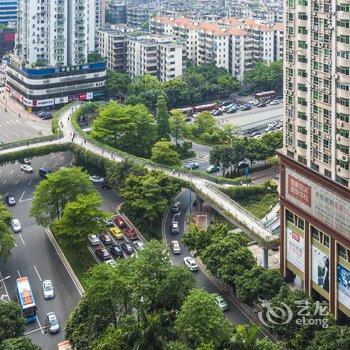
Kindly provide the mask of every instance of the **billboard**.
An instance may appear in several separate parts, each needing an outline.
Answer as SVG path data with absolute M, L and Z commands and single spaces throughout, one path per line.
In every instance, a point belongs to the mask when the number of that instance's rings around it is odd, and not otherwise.
M 321 186 L 307 178 L 288 168 L 286 170 L 286 179 L 288 185 L 286 191 L 286 199 L 309 214 L 328 225 L 333 229 L 350 238 L 350 202 L 327 188 Z
M 326 291 L 329 292 L 329 256 L 315 246 L 313 244 L 312 249 L 312 281 Z
M 296 267 L 302 272 L 304 272 L 304 237 L 300 234 L 292 230 L 291 228 L 287 227 L 287 237 L 286 241 L 287 247 L 286 246 L 287 254 L 287 261 L 288 261 Z
M 338 264 L 337 267 L 337 277 L 338 297 L 338 301 L 345 306 L 350 309 L 350 271 L 342 265 Z

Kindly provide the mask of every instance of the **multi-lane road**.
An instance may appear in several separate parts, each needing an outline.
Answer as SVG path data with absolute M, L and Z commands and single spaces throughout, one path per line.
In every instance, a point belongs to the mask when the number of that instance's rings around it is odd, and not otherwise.
M 179 227 L 180 233 L 175 235 L 170 233 L 170 224 L 173 219 L 174 215 L 170 210 L 167 214 L 163 223 L 163 238 L 169 247 L 171 260 L 174 265 L 179 265 L 183 266 L 183 258 L 187 256 L 191 256 L 191 254 L 186 246 L 181 243 L 181 238 L 185 230 L 186 220 L 186 216 L 188 215 L 191 203 L 194 198 L 194 193 L 187 189 L 183 189 L 178 195 L 174 201 L 178 201 L 181 203 L 181 207 L 180 211 L 175 218 L 179 223 Z M 232 299 L 227 296 L 223 295 L 230 306 L 230 311 L 225 312 L 225 316 L 233 323 L 235 324 L 250 323 L 248 318 L 238 304 Z M 195 275 L 198 287 L 203 288 L 210 293 L 222 294 L 222 293 L 219 287 L 210 276 L 206 274 L 203 270 L 199 270 Z M 181 254 L 173 254 L 170 245 L 172 240 L 178 240 L 181 248 Z

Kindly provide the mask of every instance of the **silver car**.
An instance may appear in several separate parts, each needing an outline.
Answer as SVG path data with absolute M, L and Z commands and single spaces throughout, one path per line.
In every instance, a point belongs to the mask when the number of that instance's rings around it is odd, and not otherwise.
M 60 326 L 56 316 L 54 312 L 48 312 L 46 316 L 46 323 L 49 333 L 52 334 L 58 333 L 60 329 Z
M 21 225 L 18 219 L 12 219 L 11 222 L 11 227 L 14 233 L 18 233 L 21 232 Z
M 53 285 L 51 280 L 44 280 L 42 284 L 44 297 L 45 299 L 49 299 L 53 298 L 55 294 Z

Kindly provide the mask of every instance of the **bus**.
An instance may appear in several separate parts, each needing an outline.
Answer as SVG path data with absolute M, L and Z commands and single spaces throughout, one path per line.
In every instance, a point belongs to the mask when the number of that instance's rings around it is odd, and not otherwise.
M 256 99 L 260 100 L 260 99 L 264 98 L 275 97 L 277 95 L 276 91 L 272 90 L 273 91 L 268 91 L 257 93 L 254 95 Z
M 22 314 L 26 321 L 26 323 L 30 323 L 36 321 L 36 306 L 33 294 L 29 282 L 28 277 L 21 277 L 16 280 L 16 294 L 18 302 L 22 310 Z

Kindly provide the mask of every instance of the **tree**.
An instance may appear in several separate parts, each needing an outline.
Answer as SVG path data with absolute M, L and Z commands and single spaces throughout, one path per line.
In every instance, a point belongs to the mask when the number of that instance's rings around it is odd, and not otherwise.
M 156 142 L 151 151 L 152 154 L 151 159 L 153 161 L 160 164 L 172 166 L 176 166 L 180 164 L 180 159 L 179 155 L 173 148 L 170 142 L 166 140 L 163 139 Z
M 129 211 L 133 213 L 133 217 L 137 218 L 141 217 L 148 222 L 151 227 L 155 220 L 161 218 L 173 195 L 180 186 L 162 172 L 156 171 L 152 171 L 143 176 L 138 176 L 130 175 L 126 180 L 124 189 L 120 192 L 125 201 L 125 207 L 127 212 Z
M 225 176 L 226 172 L 229 167 L 231 163 L 231 160 L 232 148 L 228 146 L 216 145 L 218 146 L 214 146 L 210 152 L 209 163 L 215 165 L 219 167 L 221 171 L 223 176 Z
M 107 181 L 109 185 L 119 193 L 124 187 L 126 178 L 131 174 L 138 176 L 144 175 L 147 173 L 147 169 L 142 165 L 128 159 L 126 159 L 121 162 L 115 163 L 117 162 L 112 162 L 107 164 L 106 171 Z
M 11 214 L 5 206 L 1 203 L 0 204 L 0 260 L 5 261 L 10 255 L 11 251 L 14 246 L 15 242 L 13 235 L 9 227 L 9 225 L 11 218 Z
M 25 330 L 25 321 L 22 315 L 20 308 L 17 303 L 11 302 L 0 302 L 0 344 L 6 339 L 19 337 L 23 335 Z
M 213 296 L 209 295 L 206 291 L 198 289 L 192 290 L 183 304 L 178 315 L 177 315 L 174 328 L 178 334 L 180 339 L 193 349 L 203 344 L 212 344 L 214 348 L 218 348 L 228 341 L 232 335 L 233 330 L 229 322 L 215 303 Z
M 170 132 L 171 136 L 175 139 L 175 144 L 178 145 L 178 141 L 183 138 L 186 134 L 187 133 L 187 129 L 185 117 L 183 113 L 179 110 L 172 110 L 170 113 L 169 124 Z
M 126 73 L 122 73 L 110 70 L 107 71 L 105 87 L 107 95 L 111 98 L 113 98 L 117 97 L 121 95 L 123 96 L 126 95 L 129 86 L 131 82 L 130 78 Z
M 280 160 L 278 156 L 276 155 L 277 156 L 272 156 L 266 159 L 266 161 L 267 165 L 268 165 L 274 168 L 274 173 L 276 174 L 278 166 L 280 165 Z
M 157 131 L 159 139 L 169 139 L 170 130 L 169 125 L 169 115 L 166 102 L 164 95 L 160 95 L 157 100 L 156 113 Z
M 98 140 L 123 151 L 139 156 L 146 157 L 150 155 L 150 151 L 157 137 L 155 121 L 152 115 L 144 105 L 140 105 L 132 106 L 119 104 L 112 100 L 108 105 L 100 110 L 100 114 L 94 121 L 92 125 L 92 136 Z
M 344 349 L 349 349 L 350 339 L 350 326 L 341 326 L 335 325 L 318 331 L 317 330 L 313 338 L 310 342 L 306 349 L 309 350 L 325 350 Z
M 21 336 L 22 337 L 14 338 L 10 338 L 3 341 L 0 345 L 0 350 L 40 350 L 41 348 L 33 343 L 31 339 L 29 337 Z
M 62 238 L 61 242 L 65 242 L 65 244 L 75 246 L 78 248 L 82 246 L 86 240 L 86 236 L 90 234 L 95 234 L 101 231 L 105 226 L 102 220 L 110 215 L 100 210 L 101 201 L 101 197 L 97 192 L 84 195 L 78 195 L 75 201 L 67 203 L 63 211 L 63 215 L 53 223 L 54 230 L 58 237 Z
M 100 53 L 96 52 L 93 52 L 89 53 L 87 59 L 89 64 L 90 63 L 94 63 L 104 61 L 104 59 Z
M 167 98 L 168 104 L 170 108 L 182 107 L 191 104 L 190 94 L 189 87 L 187 82 L 180 78 L 176 78 L 165 82 L 164 85 L 164 92 Z
M 60 217 L 66 204 L 76 199 L 79 194 L 88 194 L 95 191 L 88 174 L 80 168 L 74 167 L 69 168 L 61 168 L 57 171 L 48 175 L 46 180 L 41 181 L 37 186 L 35 191 L 30 214 L 35 219 L 38 224 L 45 227 L 51 224 L 56 219 Z
M 203 112 L 199 114 L 198 114 L 193 124 L 192 125 L 192 131 L 195 136 L 199 137 L 203 134 L 206 133 L 210 134 L 215 130 L 216 126 L 216 122 L 213 116 L 208 112 Z
M 238 299 L 243 303 L 253 306 L 257 304 L 261 300 L 269 300 L 278 294 L 279 290 L 284 283 L 280 273 L 276 270 L 270 270 L 257 265 L 250 270 L 245 271 L 242 275 L 236 276 L 235 281 L 236 291 Z

